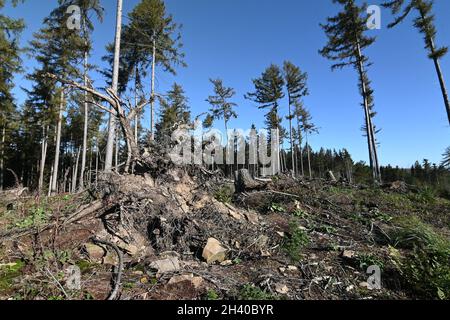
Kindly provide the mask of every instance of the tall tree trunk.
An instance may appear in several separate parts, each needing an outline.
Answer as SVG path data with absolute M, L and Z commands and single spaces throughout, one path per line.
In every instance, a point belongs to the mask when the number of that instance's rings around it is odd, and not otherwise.
M 120 64 L 120 53 L 121 41 L 122 19 L 122 12 L 123 0 L 117 0 L 117 8 L 116 25 L 115 40 L 114 57 L 113 74 L 112 85 L 112 89 L 117 95 L 118 89 L 118 83 Z M 107 144 L 106 150 L 105 165 L 105 172 L 111 172 L 112 168 L 113 156 L 113 152 L 115 139 L 116 121 L 116 117 L 114 114 L 110 114 L 109 119 L 109 124 Z
M 80 150 L 81 152 L 80 148 L 77 153 L 75 165 L 73 173 L 72 186 L 71 193 L 75 193 L 77 190 L 77 178 L 79 165 L 80 155 Z
M 427 36 L 426 35 L 426 40 L 430 48 L 431 54 L 435 67 L 438 77 L 443 97 L 449 123 L 450 125 L 450 104 L 448 95 L 445 83 L 444 78 L 440 64 L 439 59 L 435 54 L 436 53 L 435 44 L 433 39 Z M 421 7 L 420 4 L 417 8 L 421 16 L 423 23 L 426 19 L 426 17 L 424 12 Z
M 115 149 L 115 170 L 118 174 L 119 170 L 119 156 L 120 140 L 120 136 L 118 132 L 116 132 Z
M 152 142 L 154 139 L 154 128 L 155 122 L 154 117 L 155 113 L 154 108 L 154 100 L 153 98 L 155 94 L 155 79 L 156 59 L 156 34 L 153 34 L 153 45 L 152 62 L 152 66 L 151 87 L 151 123 L 150 138 Z
M 368 101 L 366 84 L 364 78 L 364 70 L 360 45 L 358 40 L 357 44 L 358 66 L 358 70 L 363 98 L 364 110 L 365 114 L 366 132 L 368 143 L 370 166 L 372 171 L 373 179 L 376 183 L 379 179 L 376 168 L 375 157 L 376 149 L 374 145 L 374 141 L 373 128 L 371 120 L 371 117 L 369 109 Z
M 304 162 L 303 155 L 302 138 L 302 134 L 300 122 L 300 118 L 297 116 L 297 121 L 298 139 L 299 144 L 300 160 L 301 172 L 301 176 L 304 177 Z
M 3 190 L 4 178 L 4 162 L 5 150 L 6 132 L 6 125 L 4 125 L 2 129 L 1 147 L 0 160 L 0 191 Z
M 449 123 L 450 125 L 450 104 L 448 95 L 443 75 L 440 64 L 439 59 L 435 58 L 433 58 L 436 70 L 439 80 L 442 93 L 447 113 Z M 434 52 L 434 47 L 433 50 Z
M 305 132 L 306 144 L 307 149 L 308 165 L 309 174 L 309 178 L 312 179 L 312 172 L 311 163 L 310 148 L 308 138 L 308 134 L 309 133 Z
M 59 170 L 60 148 L 61 144 L 62 124 L 63 112 L 65 100 L 65 96 L 64 87 L 62 87 L 61 90 L 60 96 L 59 111 L 57 127 L 56 134 L 55 153 L 55 157 L 53 167 L 53 171 L 51 189 L 51 194 L 56 194 L 57 192 L 58 170 Z
M 290 94 L 289 96 L 289 126 L 290 134 L 291 152 L 292 171 L 292 176 L 294 177 L 296 173 L 295 163 L 294 146 L 293 136 L 292 129 L 293 129 L 292 122 L 291 100 Z
M 43 125 L 43 138 L 41 146 L 41 157 L 39 167 L 39 173 L 38 190 L 39 194 L 41 193 L 43 188 L 44 182 L 44 176 L 45 168 L 46 158 L 48 147 L 48 133 L 49 127 L 45 128 Z
M 88 95 L 86 91 L 84 91 L 84 119 L 83 142 L 82 151 L 81 164 L 81 168 L 79 180 L 79 186 L 80 190 L 84 190 L 84 179 L 86 167 L 87 150 L 88 136 L 88 132 L 89 110 L 89 106 L 87 101 Z M 87 88 L 88 84 L 88 80 L 87 76 L 88 68 L 88 54 L 87 49 L 84 54 L 84 84 Z

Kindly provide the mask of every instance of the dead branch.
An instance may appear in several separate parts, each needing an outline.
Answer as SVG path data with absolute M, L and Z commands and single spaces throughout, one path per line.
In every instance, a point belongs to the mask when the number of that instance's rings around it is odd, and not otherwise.
M 108 300 L 115 300 L 117 297 L 120 287 L 121 280 L 123 269 L 123 255 L 119 248 L 114 244 L 110 242 L 93 238 L 91 239 L 94 244 L 100 244 L 105 245 L 111 247 L 115 251 L 118 256 L 119 261 L 118 266 L 116 270 L 116 274 L 114 282 L 114 287 L 110 294 L 108 298 Z

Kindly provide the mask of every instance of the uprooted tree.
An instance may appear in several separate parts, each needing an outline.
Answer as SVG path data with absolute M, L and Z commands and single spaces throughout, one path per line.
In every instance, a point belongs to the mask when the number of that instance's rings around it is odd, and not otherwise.
M 150 159 L 143 157 L 140 153 L 137 141 L 131 124 L 134 121 L 136 114 L 141 113 L 145 106 L 154 101 L 155 96 L 151 96 L 149 100 L 144 99 L 144 101 L 134 107 L 130 101 L 124 101 L 110 88 L 105 88 L 106 95 L 96 90 L 91 86 L 86 86 L 71 80 L 62 78 L 52 74 L 46 74 L 45 77 L 61 82 L 61 83 L 88 93 L 97 98 L 97 100 L 89 101 L 94 105 L 100 109 L 107 112 L 119 120 L 120 128 L 124 136 L 127 148 L 127 160 L 125 165 L 124 172 L 128 173 L 131 167 L 138 165 L 144 167 L 151 164 Z M 101 102 L 107 102 L 111 107 L 111 109 L 102 105 Z

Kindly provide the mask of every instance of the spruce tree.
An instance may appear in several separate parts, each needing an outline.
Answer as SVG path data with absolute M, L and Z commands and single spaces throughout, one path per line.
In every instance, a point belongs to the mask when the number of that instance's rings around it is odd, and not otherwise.
M 190 123 L 190 109 L 188 104 L 188 100 L 182 87 L 178 84 L 174 83 L 171 90 L 166 95 L 165 99 L 160 99 L 161 107 L 160 120 L 156 127 L 156 139 L 163 144 L 170 144 L 172 133 L 181 125 L 186 125 Z
M 11 141 L 11 133 L 16 123 L 17 117 L 14 116 L 17 114 L 14 98 L 12 91 L 14 87 L 14 75 L 22 71 L 20 55 L 21 51 L 18 44 L 20 35 L 24 27 L 23 21 L 10 18 L 0 13 L 0 107 L 0 190 L 2 190 L 4 183 L 5 160 L 7 146 Z M 5 5 L 3 0 L 0 0 L 0 11 Z M 12 3 L 17 5 L 17 0 Z
M 306 81 L 307 83 L 307 74 L 302 72 L 299 67 L 288 61 L 285 61 L 283 67 L 285 80 L 287 88 L 288 96 L 289 114 L 287 118 L 289 121 L 289 129 L 291 150 L 291 154 L 292 170 L 295 175 L 295 167 L 294 165 L 295 161 L 294 142 L 292 121 L 295 116 L 292 109 L 299 100 L 303 97 L 309 94 L 308 91 Z
M 259 109 L 270 109 L 266 114 L 266 119 L 265 123 L 269 132 L 269 139 L 271 142 L 271 130 L 278 130 L 280 141 L 280 146 L 285 132 L 282 126 L 282 119 L 279 115 L 279 110 L 280 100 L 284 98 L 285 95 L 283 89 L 285 82 L 281 71 L 279 67 L 273 64 L 262 73 L 261 77 L 253 80 L 253 83 L 256 91 L 245 94 L 245 98 L 253 101 L 258 104 Z M 281 159 L 281 149 L 278 155 L 278 162 L 273 166 L 280 169 Z
M 320 24 L 328 38 L 328 43 L 324 48 L 319 51 L 321 55 L 330 60 L 336 62 L 331 69 L 343 68 L 347 66 L 353 67 L 357 70 L 359 78 L 359 83 L 358 83 L 363 100 L 363 106 L 365 117 L 365 126 L 368 145 L 370 165 L 373 174 L 373 180 L 377 182 L 381 181 L 373 120 L 373 91 L 371 90 L 366 69 L 370 64 L 368 58 L 362 52 L 375 42 L 375 38 L 364 35 L 367 30 L 366 22 L 367 20 L 363 13 L 365 12 L 365 6 L 358 6 L 354 0 L 333 0 L 333 3 L 338 3 L 343 7 L 341 12 L 336 16 L 328 18 L 328 25 Z
M 150 138 L 153 139 L 155 123 L 155 110 L 154 105 L 156 74 L 156 69 L 159 65 L 166 72 L 176 74 L 176 66 L 186 66 L 184 59 L 184 53 L 181 52 L 182 47 L 181 36 L 179 32 L 180 26 L 174 22 L 173 16 L 167 13 L 165 5 L 162 0 L 142 0 L 128 16 L 129 22 L 124 28 L 122 34 L 122 50 L 121 65 L 123 69 L 121 72 L 121 85 L 126 86 L 132 76 L 132 73 L 137 67 L 145 76 L 148 69 L 151 73 L 150 96 L 152 97 L 150 105 Z
M 225 134 L 228 135 L 228 125 L 229 121 L 233 118 L 237 118 L 237 113 L 232 109 L 237 106 L 237 104 L 228 100 L 233 98 L 235 94 L 235 90 L 230 87 L 224 87 L 222 79 L 210 79 L 210 81 L 214 87 L 214 95 L 208 97 L 207 102 L 211 105 L 210 114 L 213 120 L 223 120 L 225 127 Z
M 448 47 L 436 47 L 435 41 L 437 32 L 435 24 L 435 17 L 432 12 L 434 0 L 391 0 L 381 5 L 387 8 L 391 9 L 393 15 L 395 15 L 395 20 L 387 27 L 392 28 L 404 21 L 405 19 L 415 11 L 418 15 L 414 20 L 414 27 L 423 35 L 425 42 L 425 48 L 428 52 L 428 57 L 433 60 L 438 77 L 449 122 L 450 125 L 450 105 L 448 93 L 446 87 L 442 70 L 440 64 L 440 59 L 446 55 L 448 51 Z

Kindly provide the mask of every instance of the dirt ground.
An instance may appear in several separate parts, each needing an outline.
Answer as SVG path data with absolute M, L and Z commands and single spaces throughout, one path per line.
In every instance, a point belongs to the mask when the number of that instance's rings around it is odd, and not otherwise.
M 61 299 L 107 299 L 115 287 L 119 288 L 116 299 L 128 300 L 165 299 L 291 299 L 295 300 L 328 299 L 414 299 L 423 297 L 406 284 L 392 258 L 392 244 L 383 240 L 383 234 L 394 226 L 397 218 L 418 217 L 448 239 L 450 224 L 450 201 L 438 198 L 430 200 L 416 190 L 399 190 L 395 185 L 390 188 L 376 188 L 315 180 L 309 181 L 282 176 L 275 178 L 261 189 L 235 194 L 233 182 L 215 178 L 211 173 L 171 167 L 154 178 L 150 175 L 136 176 L 107 175 L 88 191 L 78 194 L 41 198 L 25 194 L 14 200 L 0 199 L 0 299 L 56 300 Z M 372 288 L 367 268 L 375 265 L 381 268 L 381 288 Z M 217 240 L 217 259 L 208 263 L 204 249 L 212 238 Z M 80 282 L 75 289 L 72 285 L 72 270 L 80 270 Z M 94 238 L 106 241 L 108 245 L 95 243 Z M 117 247 L 122 254 L 116 254 L 113 246 Z

